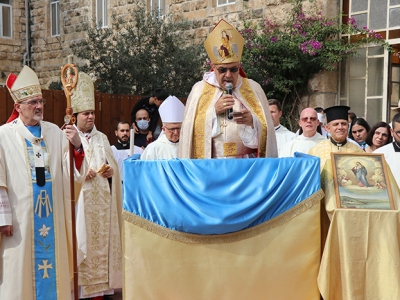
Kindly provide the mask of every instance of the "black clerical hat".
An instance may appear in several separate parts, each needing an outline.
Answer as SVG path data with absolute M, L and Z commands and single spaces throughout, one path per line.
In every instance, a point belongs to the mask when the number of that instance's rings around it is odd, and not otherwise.
M 332 106 L 334 107 L 330 107 L 324 110 L 326 117 L 327 123 L 331 122 L 331 121 L 340 119 L 347 120 L 348 120 L 348 112 L 350 109 L 350 107 L 346 106 Z

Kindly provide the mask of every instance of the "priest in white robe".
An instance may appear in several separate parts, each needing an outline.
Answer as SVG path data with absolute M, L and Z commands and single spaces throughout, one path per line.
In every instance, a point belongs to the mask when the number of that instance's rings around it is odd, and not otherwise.
M 299 125 L 301 129 L 300 134 L 296 138 L 289 141 L 284 144 L 279 154 L 279 157 L 293 157 L 295 152 L 299 152 L 306 153 L 314 146 L 320 142 L 321 142 L 327 139 L 317 132 L 319 122 L 318 118 L 317 113 L 313 108 L 306 108 L 301 112 L 300 116 Z
M 73 110 L 76 117 L 76 123 L 85 154 L 85 162 L 89 167 L 78 198 L 76 219 L 77 225 L 78 266 L 79 278 L 79 298 L 87 298 L 113 294 L 115 289 L 122 287 L 122 256 L 121 231 L 122 187 L 117 164 L 115 160 L 107 137 L 96 129 L 94 124 L 95 116 L 94 86 L 89 75 L 80 72 L 77 86 L 71 98 Z
M 113 145 L 111 147 L 114 157 L 118 165 L 121 180 L 123 180 L 123 161 L 130 156 L 130 147 L 134 148 L 133 154 L 143 154 L 143 149 L 137 146 L 135 146 L 133 142 L 130 142 L 130 138 L 134 139 L 135 135 L 131 136 L 130 124 L 125 121 L 119 121 L 116 126 L 115 134 L 117 137 L 117 142 Z
M 0 299 L 17 300 L 26 300 L 71 299 L 72 258 L 71 229 L 71 209 L 69 182 L 69 141 L 74 145 L 75 176 L 76 180 L 83 179 L 87 169 L 81 167 L 84 157 L 78 132 L 73 125 L 66 125 L 65 133 L 52 123 L 43 121 L 44 101 L 39 81 L 33 70 L 25 65 L 18 77 L 11 73 L 5 83 L 14 101 L 14 111 L 7 124 L 0 127 L 0 293 Z
M 276 141 L 274 129 L 265 94 L 259 84 L 247 78 L 240 65 L 240 60 L 242 55 L 244 40 L 240 33 L 233 26 L 221 19 L 209 35 L 204 44 L 213 67 L 211 71 L 204 74 L 203 80 L 195 84 L 192 89 L 186 103 L 185 115 L 181 131 L 178 154 L 179 158 L 234 158 L 257 157 L 277 157 Z M 227 32 L 231 33 L 228 44 L 221 45 L 221 38 L 225 37 Z M 232 50 L 228 52 L 227 45 Z
M 373 153 L 383 153 L 386 161 L 390 168 L 396 180 L 398 186 L 400 187 L 400 113 L 397 113 L 392 120 L 392 124 L 391 133 L 394 141 L 391 143 L 381 147 L 374 151 Z
M 277 144 L 278 154 L 282 151 L 283 145 L 285 144 L 296 137 L 296 134 L 287 129 L 286 127 L 281 124 L 280 123 L 280 119 L 282 115 L 282 109 L 281 104 L 278 100 L 274 99 L 269 99 L 268 101 L 269 105 L 269 109 L 272 117 L 274 128 L 275 131 Z
M 156 141 L 148 145 L 141 156 L 141 160 L 169 159 L 176 158 L 178 150 L 180 133 L 183 119 L 185 106 L 183 104 L 179 99 L 174 96 L 170 96 L 166 99 L 165 99 L 159 108 L 159 113 L 163 124 L 162 129 L 162 133 Z

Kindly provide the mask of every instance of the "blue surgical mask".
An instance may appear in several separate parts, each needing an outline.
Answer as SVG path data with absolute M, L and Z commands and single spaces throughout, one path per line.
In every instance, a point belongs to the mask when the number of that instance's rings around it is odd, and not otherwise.
M 149 121 L 145 120 L 139 120 L 138 122 L 137 120 L 137 125 L 140 130 L 147 130 L 149 126 Z

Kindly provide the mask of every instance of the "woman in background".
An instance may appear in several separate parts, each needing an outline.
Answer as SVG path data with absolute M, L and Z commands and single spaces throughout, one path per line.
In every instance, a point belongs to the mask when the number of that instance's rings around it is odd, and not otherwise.
M 368 146 L 366 142 L 367 137 L 370 130 L 370 127 L 366 120 L 362 118 L 356 118 L 351 124 L 349 134 L 349 138 L 350 138 L 358 143 L 361 148 L 365 151 L 365 150 Z
M 385 122 L 377 122 L 372 128 L 367 137 L 366 142 L 369 146 L 365 151 L 368 153 L 372 153 L 375 150 L 383 146 L 392 142 L 392 137 L 390 133 L 390 126 Z

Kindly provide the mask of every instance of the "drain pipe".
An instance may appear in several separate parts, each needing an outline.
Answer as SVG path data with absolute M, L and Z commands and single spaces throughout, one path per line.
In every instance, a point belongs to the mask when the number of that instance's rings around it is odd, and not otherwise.
M 30 51 L 29 41 L 30 35 L 30 15 L 29 4 L 29 0 L 25 0 L 25 9 L 26 25 L 26 29 L 25 44 L 26 50 L 24 54 L 23 55 L 23 61 L 22 66 L 26 65 L 31 66 Z

